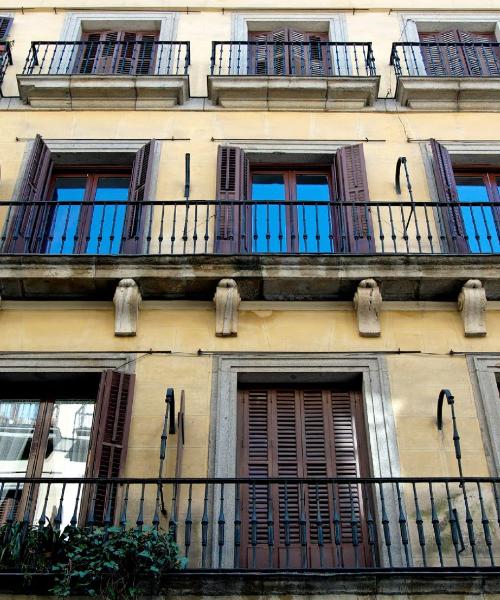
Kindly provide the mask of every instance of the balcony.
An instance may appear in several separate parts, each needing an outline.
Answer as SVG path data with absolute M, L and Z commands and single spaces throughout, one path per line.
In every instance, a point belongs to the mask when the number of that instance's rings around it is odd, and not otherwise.
M 500 43 L 496 42 L 453 43 L 421 42 L 393 43 L 390 62 L 394 69 L 397 79 L 396 99 L 404 106 L 424 110 L 497 110 L 500 102 Z
M 238 594 L 243 579 L 247 593 L 256 590 L 264 578 L 275 592 L 286 593 L 309 577 L 308 588 L 322 593 L 351 592 L 361 589 L 363 594 L 411 585 L 434 593 L 441 585 L 458 593 L 461 588 L 470 589 L 490 576 L 489 588 L 492 593 L 498 592 L 498 563 L 500 559 L 500 478 L 257 478 L 199 479 L 150 478 L 106 479 L 44 478 L 22 479 L 3 477 L 0 481 L 4 541 L 16 521 L 27 529 L 32 522 L 35 532 L 51 525 L 57 532 L 67 527 L 87 530 L 155 530 L 169 532 L 185 562 L 185 568 L 177 573 L 164 573 L 170 592 L 201 593 L 209 588 Z M 51 574 L 33 574 L 32 586 L 52 584 Z M 12 582 L 16 571 L 11 568 L 9 573 L 0 573 L 0 587 Z
M 188 70 L 190 62 L 190 42 L 134 41 L 89 41 L 63 42 L 33 42 L 22 73 L 17 76 L 20 96 L 24 102 L 36 108 L 49 109 L 164 109 L 183 104 L 189 98 L 189 87 Z
M 236 109 L 307 110 L 353 110 L 372 105 L 377 98 L 379 83 L 371 43 L 323 42 L 230 41 L 222 42 L 213 42 L 210 75 L 208 79 L 208 95 L 215 105 Z
M 373 277 L 380 281 L 387 300 L 456 300 L 460 287 L 473 274 L 487 285 L 489 300 L 500 300 L 500 280 L 498 276 L 498 256 L 500 252 L 499 204 L 485 202 L 468 203 L 400 202 L 376 201 L 365 202 L 186 201 L 144 202 L 0 202 L 5 224 L 0 239 L 0 294 L 5 299 L 25 298 L 112 297 L 117 279 L 132 277 L 139 281 L 143 298 L 185 298 L 212 299 L 215 284 L 224 277 L 244 277 L 243 299 L 291 300 L 296 299 L 350 300 L 361 278 Z
M 5 75 L 8 66 L 13 64 L 11 52 L 11 43 L 3 40 L 0 44 L 0 98 L 3 97 L 2 90 L 2 85 Z

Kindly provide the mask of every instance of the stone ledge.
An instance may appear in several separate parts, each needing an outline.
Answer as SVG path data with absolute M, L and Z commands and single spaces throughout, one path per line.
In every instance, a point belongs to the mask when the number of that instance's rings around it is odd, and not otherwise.
M 471 278 L 482 280 L 488 300 L 500 300 L 500 255 L 467 255 L 459 256 L 437 255 L 250 255 L 200 255 L 182 256 L 154 255 L 140 256 L 32 256 L 6 255 L 0 256 L 0 296 L 5 300 L 34 299 L 64 299 L 111 300 L 119 280 L 132 277 L 139 285 L 143 299 L 174 299 L 211 300 L 217 283 L 224 278 L 236 279 L 242 300 L 351 300 L 360 281 L 369 278 L 375 279 L 385 300 L 402 300 L 455 301 L 464 283 Z
M 23 102 L 35 108 L 55 109 L 93 109 L 97 110 L 108 109 L 124 110 L 137 109 L 165 109 L 184 104 L 189 97 L 189 76 L 142 76 L 56 75 L 17 75 L 20 96 Z
M 379 85 L 379 77 L 284 77 L 246 76 L 231 75 L 227 76 L 208 76 L 208 96 L 214 104 L 226 108 L 248 110 L 246 109 L 277 110 L 357 110 L 374 104 L 377 98 Z
M 469 110 L 500 111 L 500 77 L 407 77 L 403 76 L 398 79 L 396 94 L 396 99 L 405 107 L 423 110 L 440 110 L 444 111 L 455 110 Z

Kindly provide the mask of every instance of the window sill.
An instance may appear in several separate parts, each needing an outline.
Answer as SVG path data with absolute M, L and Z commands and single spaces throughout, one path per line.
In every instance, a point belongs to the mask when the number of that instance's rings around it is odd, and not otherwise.
M 222 107 L 234 109 L 289 110 L 356 110 L 373 105 L 378 95 L 379 77 L 302 77 L 290 76 L 286 77 L 248 76 L 228 75 L 230 76 L 208 76 L 208 94 L 213 103 Z
M 137 76 L 61 75 L 23 75 L 17 75 L 19 91 L 22 101 L 36 108 L 53 109 L 133 109 L 165 109 L 184 104 L 189 97 L 189 76 Z
M 407 77 L 403 76 L 398 79 L 396 94 L 396 99 L 405 107 L 423 110 L 439 110 L 446 111 L 453 110 L 500 111 L 500 77 Z

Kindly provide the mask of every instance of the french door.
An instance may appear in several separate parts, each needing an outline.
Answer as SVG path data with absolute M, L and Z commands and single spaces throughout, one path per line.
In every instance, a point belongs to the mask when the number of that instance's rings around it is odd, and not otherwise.
M 251 251 L 258 253 L 330 253 L 335 251 L 335 236 L 336 222 L 332 206 L 328 204 L 333 198 L 331 176 L 330 172 L 298 170 L 252 171 L 251 180 L 251 200 L 260 202 L 251 206 L 251 214 L 246 214 L 248 237 L 252 240 Z
M 241 493 L 242 537 L 241 564 L 242 568 L 322 568 L 368 566 L 372 562 L 367 543 L 366 507 L 370 502 L 368 490 L 355 483 L 347 484 L 326 482 L 324 478 L 368 476 L 368 460 L 360 393 L 341 386 L 327 387 L 310 386 L 297 388 L 253 386 L 239 390 L 239 476 L 253 478 L 256 483 L 243 486 Z M 317 483 L 301 484 L 293 483 L 276 485 L 259 483 L 260 479 L 273 477 L 288 478 L 320 478 Z M 333 525 L 335 512 L 340 516 L 340 537 L 336 537 Z M 269 520 L 272 515 L 274 544 L 270 544 Z

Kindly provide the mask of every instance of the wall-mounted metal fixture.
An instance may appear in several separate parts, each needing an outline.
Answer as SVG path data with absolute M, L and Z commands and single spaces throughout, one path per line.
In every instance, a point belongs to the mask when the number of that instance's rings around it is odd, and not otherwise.
M 190 191 L 190 154 L 186 152 L 185 157 L 185 179 L 184 196 L 187 202 L 188 199 L 189 201 Z
M 172 434 L 176 434 L 175 419 L 175 397 L 173 388 L 168 388 L 165 397 L 166 408 L 164 418 L 163 428 L 161 436 L 160 449 L 159 479 L 163 478 L 163 474 L 167 445 L 168 433 Z M 166 516 L 167 512 L 165 506 L 163 492 L 163 487 L 161 483 L 158 484 L 156 510 L 157 512 L 159 505 L 162 514 Z

